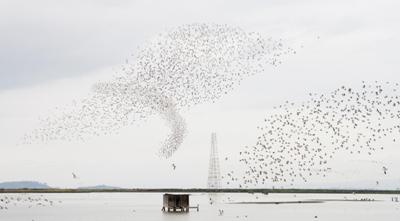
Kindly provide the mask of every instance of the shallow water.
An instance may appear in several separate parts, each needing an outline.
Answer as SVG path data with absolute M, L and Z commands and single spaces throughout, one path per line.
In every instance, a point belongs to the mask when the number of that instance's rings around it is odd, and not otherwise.
M 191 207 L 199 204 L 200 211 L 192 210 L 188 213 L 161 213 L 162 201 L 162 193 L 78 193 L 60 194 L 0 194 L 0 199 L 14 197 L 7 205 L 7 209 L 0 209 L 0 220 L 15 221 L 56 221 L 86 221 L 135 220 L 146 221 L 163 220 L 167 221 L 176 220 L 182 221 L 227 220 L 294 220 L 298 221 L 307 220 L 329 220 L 352 221 L 357 220 L 370 221 L 374 220 L 391 221 L 400 221 L 400 202 L 392 202 L 391 198 L 395 195 L 352 194 L 271 194 L 267 195 L 261 194 L 219 194 L 211 196 L 217 202 L 210 205 L 209 201 L 211 195 L 203 193 L 195 193 L 190 196 Z M 233 204 L 239 202 L 290 202 L 304 200 L 322 200 L 322 203 L 264 204 Z M 36 202 L 22 201 L 29 198 L 52 201 L 52 206 L 48 203 L 44 206 Z M 373 201 L 352 201 L 366 198 L 375 200 Z M 6 203 L 0 201 L 0 207 Z M 221 216 L 219 210 L 224 210 Z

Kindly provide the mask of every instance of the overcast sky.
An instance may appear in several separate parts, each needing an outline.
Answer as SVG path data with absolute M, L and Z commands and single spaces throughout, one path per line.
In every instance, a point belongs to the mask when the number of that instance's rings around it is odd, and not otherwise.
M 37 1 L 0 0 L 0 181 L 19 180 L 35 180 L 45 182 L 53 186 L 70 187 L 105 184 L 127 187 L 206 187 L 211 132 L 216 131 L 218 136 L 220 157 L 232 155 L 245 145 L 251 145 L 257 140 L 256 128 L 274 105 L 290 100 L 302 102 L 309 92 L 326 93 L 342 85 L 357 86 L 363 80 L 400 82 L 400 40 L 398 27 L 400 2 L 395 0 L 360 1 L 352 0 L 325 1 L 319 0 L 271 0 L 223 1 L 213 0 L 191 1 L 187 0 L 159 1 L 100 0 L 86 1 L 65 0 L 53 1 Z M 114 74 L 123 62 L 142 45 L 157 34 L 173 27 L 194 22 L 208 22 L 238 26 L 249 31 L 255 31 L 274 38 L 281 38 L 289 45 L 297 49 L 298 54 L 288 56 L 280 67 L 268 69 L 264 72 L 245 80 L 239 88 L 214 104 L 204 104 L 183 112 L 188 124 L 189 133 L 182 147 L 171 160 L 161 160 L 155 153 L 168 130 L 157 117 L 125 129 L 118 135 L 103 137 L 83 143 L 60 143 L 49 145 L 16 145 L 23 134 L 36 126 L 38 117 L 50 112 L 56 107 L 70 104 L 73 99 L 83 98 L 89 91 L 91 85 Z M 384 161 L 392 168 L 392 176 L 382 178 L 379 170 L 364 162 L 372 158 L 354 159 L 346 155 L 339 155 L 332 163 L 338 172 L 325 178 L 317 177 L 309 185 L 319 187 L 333 186 L 338 187 L 372 187 L 376 178 L 385 179 L 383 186 L 393 188 L 400 184 L 400 148 L 388 145 L 387 151 L 379 153 L 373 158 Z M 177 171 L 171 171 L 171 162 L 177 163 Z M 81 178 L 77 180 L 72 179 L 71 172 L 75 172 Z M 222 163 L 222 169 L 233 166 Z M 299 187 L 307 185 L 298 182 Z

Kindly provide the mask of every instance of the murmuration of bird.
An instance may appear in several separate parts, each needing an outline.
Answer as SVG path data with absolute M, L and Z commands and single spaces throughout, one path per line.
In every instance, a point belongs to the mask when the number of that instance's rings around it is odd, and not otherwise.
M 398 83 L 384 82 L 378 82 L 368 83 L 363 81 L 360 86 L 354 87 L 343 86 L 327 94 L 309 93 L 309 99 L 299 105 L 288 101 L 274 108 L 271 114 L 265 118 L 258 128 L 259 134 L 254 145 L 246 146 L 238 153 L 242 171 L 228 171 L 223 177 L 225 184 L 243 187 L 272 185 L 277 183 L 293 185 L 295 181 L 308 182 L 310 178 L 316 176 L 324 177 L 333 170 L 329 166 L 329 161 L 333 159 L 337 153 L 359 154 L 373 159 L 373 153 L 384 150 L 385 146 L 395 142 L 400 134 L 400 89 Z M 388 167 L 382 166 L 383 174 L 387 175 Z
M 23 138 L 25 143 L 38 142 L 86 140 L 91 137 L 114 133 L 141 120 L 145 120 L 154 115 L 160 115 L 170 129 L 170 133 L 161 146 L 159 153 L 160 157 L 168 158 L 172 156 L 182 144 L 187 133 L 185 119 L 181 116 L 180 111 L 205 102 L 214 102 L 237 87 L 245 77 L 264 72 L 267 66 L 279 66 L 286 55 L 296 53 L 292 48 L 284 46 L 282 39 L 265 38 L 261 34 L 254 32 L 247 32 L 240 28 L 227 25 L 197 23 L 180 26 L 160 34 L 141 48 L 137 54 L 133 56 L 133 62 L 126 61 L 121 71 L 112 81 L 95 83 L 93 89 L 87 97 L 68 107 L 58 109 L 53 116 L 48 116 L 40 120 L 41 125 Z

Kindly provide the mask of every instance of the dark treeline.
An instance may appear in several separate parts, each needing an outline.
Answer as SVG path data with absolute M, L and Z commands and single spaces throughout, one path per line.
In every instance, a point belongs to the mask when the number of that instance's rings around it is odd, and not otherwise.
M 120 192 L 130 192 L 134 193 L 139 192 L 176 192 L 199 193 L 261 193 L 265 194 L 272 193 L 316 193 L 339 194 L 353 194 L 351 193 L 360 194 L 400 194 L 400 190 L 383 190 L 361 189 L 238 189 L 228 188 L 218 189 L 196 188 L 179 189 L 171 188 L 164 188 L 146 189 L 142 188 L 124 189 L 66 189 L 52 188 L 50 189 L 0 189 L 0 193 L 83 193 Z

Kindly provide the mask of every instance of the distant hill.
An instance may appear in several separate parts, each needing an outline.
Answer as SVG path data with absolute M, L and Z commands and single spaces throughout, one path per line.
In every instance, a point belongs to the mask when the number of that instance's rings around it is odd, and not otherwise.
M 42 183 L 34 181 L 11 181 L 9 182 L 4 182 L 0 183 L 0 189 L 21 189 L 25 188 L 30 189 L 47 189 L 52 188 L 45 183 Z
M 104 185 L 96 185 L 96 186 L 80 187 L 77 189 L 91 189 L 95 190 L 104 189 L 121 189 L 120 187 L 116 187 Z

